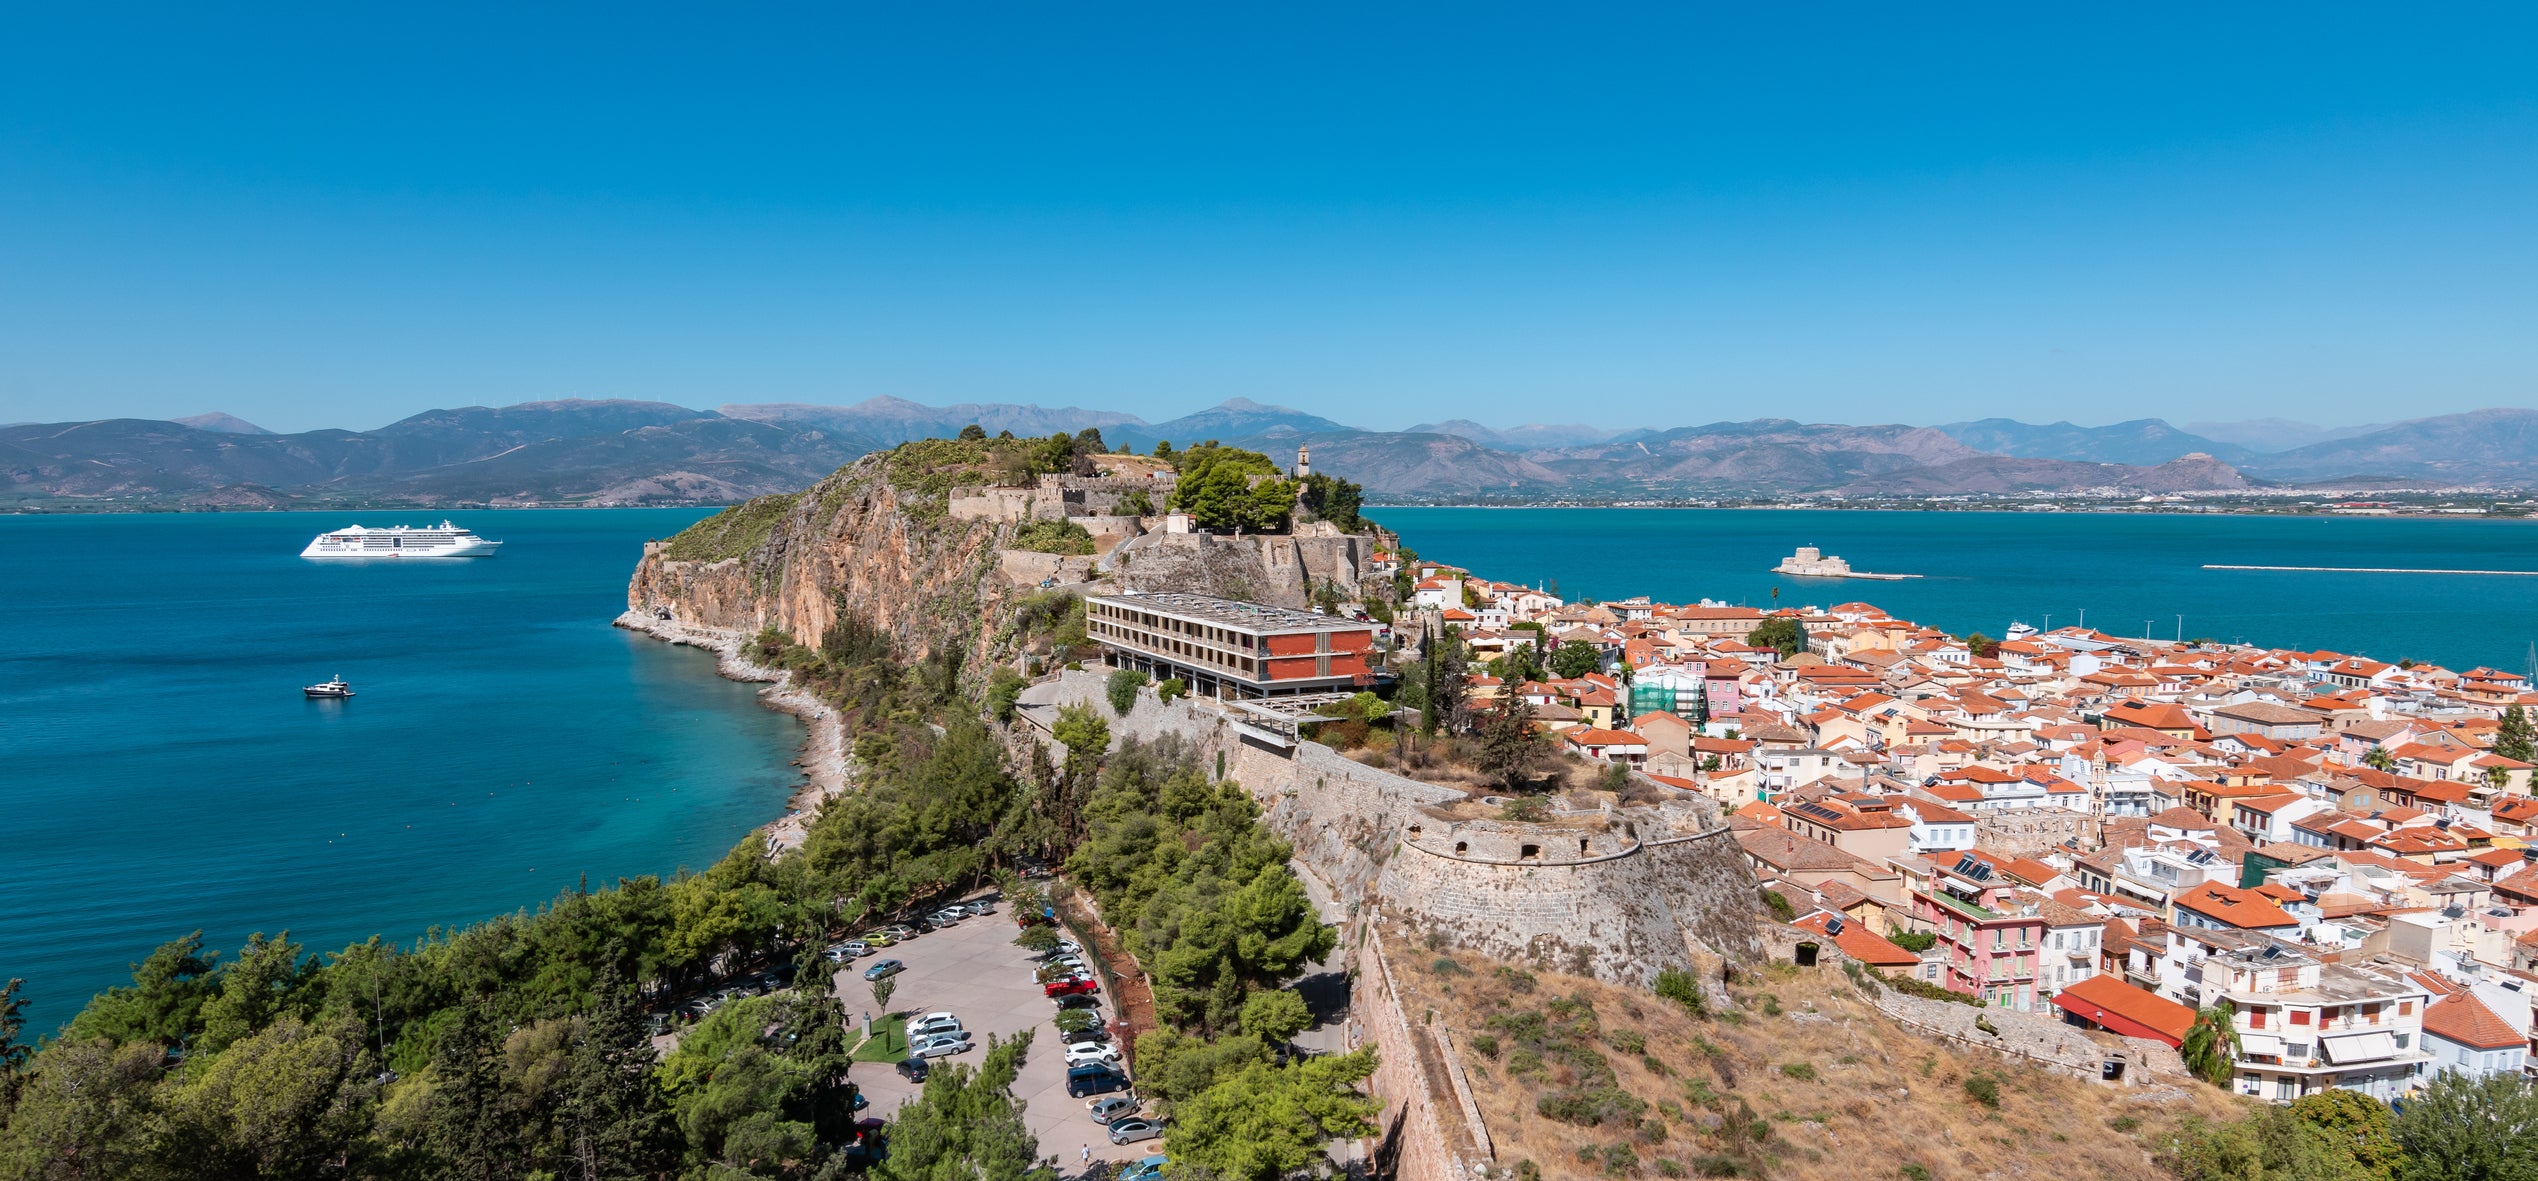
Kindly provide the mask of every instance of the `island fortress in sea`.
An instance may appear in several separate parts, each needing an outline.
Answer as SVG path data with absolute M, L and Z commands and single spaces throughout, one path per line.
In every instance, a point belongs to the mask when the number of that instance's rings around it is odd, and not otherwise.
M 1802 577 L 1843 578 L 1894 581 L 1921 577 L 1914 574 L 1855 572 L 1845 560 L 1837 556 L 1823 556 L 1818 547 L 1806 546 L 1797 549 L 1793 555 L 1773 567 L 1773 572 Z
M 318 535 L 301 553 L 303 558 L 358 558 L 493 557 L 503 543 L 485 539 L 446 520 L 436 527 L 417 528 L 404 526 L 374 529 L 356 525 Z

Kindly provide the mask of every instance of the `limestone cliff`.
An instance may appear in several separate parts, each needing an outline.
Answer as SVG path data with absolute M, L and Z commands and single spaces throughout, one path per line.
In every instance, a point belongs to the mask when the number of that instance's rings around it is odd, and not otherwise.
M 747 635 L 772 626 L 804 644 L 816 644 L 844 610 L 893 635 L 904 658 L 915 660 L 949 646 L 972 658 L 985 656 L 993 633 L 981 624 L 1016 589 L 996 572 L 998 547 L 1013 526 L 993 521 L 952 519 L 925 491 L 904 491 L 889 478 L 883 456 L 873 455 L 843 468 L 797 496 L 754 502 L 743 510 L 773 518 L 750 524 L 722 546 L 695 555 L 667 542 L 648 545 L 628 587 L 629 611 L 691 627 Z

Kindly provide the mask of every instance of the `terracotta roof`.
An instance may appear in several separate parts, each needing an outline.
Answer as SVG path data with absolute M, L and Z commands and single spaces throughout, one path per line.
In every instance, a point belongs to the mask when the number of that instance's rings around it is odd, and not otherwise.
M 2476 1049 L 2503 1049 L 2526 1045 L 2526 1039 L 2507 1022 L 2471 994 L 2463 992 L 2443 997 L 2429 1006 L 2424 1013 L 2423 1027 L 2427 1035 L 2438 1036 Z
M 2056 1005 L 2129 1036 L 2148 1036 L 2177 1047 L 2195 1020 L 2195 1010 L 2123 982 L 2114 976 L 2100 973 L 2058 990 L 2053 999 Z
M 2193 911 L 2228 926 L 2243 929 L 2265 929 L 2296 926 L 2298 922 L 2273 901 L 2259 892 L 2207 881 L 2178 894 L 2172 902 L 2176 907 Z
M 1888 968 L 1918 966 L 1919 956 L 1870 931 L 1860 922 L 1843 918 L 1840 932 L 1829 936 L 1841 951 L 1852 958 L 1874 966 Z M 1817 913 L 1798 920 L 1792 925 L 1819 934 L 1824 934 L 1837 915 Z

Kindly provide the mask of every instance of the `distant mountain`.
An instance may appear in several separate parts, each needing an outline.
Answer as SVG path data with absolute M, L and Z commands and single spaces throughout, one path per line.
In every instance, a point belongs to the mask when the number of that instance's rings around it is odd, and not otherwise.
M 212 412 L 173 420 L 176 424 L 216 433 L 251 435 L 269 435 L 274 433 L 248 421 L 223 412 Z
M 1405 433 L 1449 435 L 1465 439 L 1491 449 L 1521 452 L 1544 449 L 1585 446 L 1614 440 L 1626 434 L 1643 434 L 1647 432 L 1621 432 L 1579 424 L 1528 424 L 1497 431 L 1464 418 L 1444 422 L 1411 426 Z
M 2246 448 L 2185 432 L 2160 419 L 2138 419 L 2100 427 L 2080 427 L 2065 421 L 2039 426 L 2002 418 L 1940 425 L 1937 429 L 1976 450 L 2014 457 L 2157 466 L 2191 453 L 2203 453 L 2234 462 L 2253 457 L 2254 453 Z
M 1074 407 L 1049 408 L 1017 404 L 958 404 L 936 408 L 885 395 L 848 406 L 793 404 L 726 405 L 718 409 L 723 416 L 767 423 L 793 429 L 819 430 L 844 439 L 861 442 L 869 449 L 893 446 L 911 439 L 948 436 L 973 423 L 992 434 L 1008 431 L 1017 436 L 1042 437 L 1060 431 L 1072 434 L 1089 427 L 1106 430 L 1122 424 L 1143 425 L 1136 416 Z
M 1357 429 L 1303 412 L 1236 398 L 1199 412 L 1158 423 L 1131 422 L 1102 428 L 1105 441 L 1119 447 L 1147 450 L 1157 441 L 1170 441 L 1180 448 L 1211 439 L 1230 444 L 1237 440 L 1277 443 L 1291 449 L 1302 437 L 1324 433 L 1352 433 Z
M 12 500 L 125 503 L 140 506 L 377 503 L 433 506 L 466 503 L 545 504 L 718 503 L 805 486 L 865 450 L 837 445 L 818 432 L 800 432 L 660 403 L 611 401 L 566 401 L 428 411 L 371 432 L 325 430 L 286 435 L 225 432 L 165 421 L 121 419 L 81 423 L 32 424 L 0 429 L 0 496 Z
M 2310 423 L 2278 418 L 2263 418 L 2223 422 L 2198 421 L 2184 424 L 2185 431 L 2214 441 L 2236 445 L 2258 453 L 2275 453 L 2323 442 L 2355 437 L 2383 429 L 2390 424 L 2381 423 L 2337 428 L 2323 428 Z
M 2274 479 L 2358 481 L 2374 476 L 2453 483 L 2484 483 L 2521 487 L 2538 485 L 2538 410 L 2496 408 L 2401 422 L 2354 437 L 2313 444 L 2262 458 L 2261 473 Z
M 2538 488 L 2538 411 L 2502 409 L 2422 419 L 2268 455 L 2197 436 L 2152 419 L 2095 427 L 1988 420 L 1939 426 L 1826 424 L 1767 419 L 1615 433 L 1584 426 L 1525 426 L 1496 431 L 1462 419 L 1401 432 L 1363 430 L 1300 411 L 1239 399 L 1159 423 L 1096 409 L 992 403 L 933 407 L 889 397 L 849 405 L 733 404 L 711 412 L 661 402 L 573 400 L 430 410 L 373 430 L 272 434 L 221 414 L 181 422 L 123 419 L 0 427 L 0 498 L 22 504 L 307 506 L 325 504 L 714 504 L 804 486 L 863 453 L 914 438 L 950 434 L 971 423 L 1025 437 L 1096 427 L 1113 448 L 1144 451 L 1165 438 L 1184 447 L 1210 439 L 1263 451 L 1283 465 L 1308 445 L 1315 468 L 1360 482 L 1374 499 L 1393 502 L 1658 500 L 1815 494 L 1917 496 L 2043 492 L 2159 493 L 2249 488 L 2268 481 L 2330 486 L 2489 484 Z

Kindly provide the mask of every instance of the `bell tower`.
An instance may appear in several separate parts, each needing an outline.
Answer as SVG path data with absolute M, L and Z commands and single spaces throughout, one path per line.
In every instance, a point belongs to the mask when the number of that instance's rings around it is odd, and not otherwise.
M 1293 474 L 1295 478 L 1300 479 L 1307 477 L 1311 474 L 1309 459 L 1309 445 L 1300 444 L 1297 451 Z

